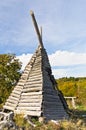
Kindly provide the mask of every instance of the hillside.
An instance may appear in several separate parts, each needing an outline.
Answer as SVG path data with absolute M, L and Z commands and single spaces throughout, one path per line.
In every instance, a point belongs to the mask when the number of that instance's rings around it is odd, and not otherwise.
M 72 96 L 70 97 L 75 96 L 76 98 L 76 104 L 78 109 L 86 109 L 85 105 L 86 107 L 86 77 L 77 78 L 71 77 L 70 78 L 64 77 L 65 78 L 61 78 L 56 80 L 58 85 L 58 88 L 63 92 L 64 96 L 70 96 L 68 97 Z

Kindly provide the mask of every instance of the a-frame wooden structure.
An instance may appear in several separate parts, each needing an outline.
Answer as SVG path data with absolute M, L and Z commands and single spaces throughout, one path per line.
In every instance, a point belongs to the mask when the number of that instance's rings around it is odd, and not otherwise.
M 57 120 L 67 118 L 69 117 L 67 112 L 68 110 L 68 108 L 65 100 L 62 93 L 61 92 L 57 87 L 57 85 L 54 77 L 52 74 L 52 72 L 48 57 L 48 56 L 45 49 L 44 48 L 42 40 L 38 27 L 37 23 L 35 19 L 34 13 L 31 10 L 31 14 L 33 22 L 35 27 L 39 42 L 38 48 L 37 49 L 33 55 L 30 61 L 26 66 L 24 72 L 23 72 L 21 77 L 14 89 L 7 100 L 4 106 L 2 107 L 6 110 L 10 110 L 14 112 L 14 113 L 21 114 L 19 113 L 31 116 L 43 117 L 50 121 L 52 119 Z

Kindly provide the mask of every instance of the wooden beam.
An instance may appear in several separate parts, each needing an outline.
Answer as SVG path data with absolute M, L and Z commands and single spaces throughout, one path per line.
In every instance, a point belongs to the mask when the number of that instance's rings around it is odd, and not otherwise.
M 34 14 L 34 13 L 31 9 L 30 14 L 32 18 L 32 19 L 35 29 L 38 39 L 39 43 L 43 49 L 43 44 L 41 36 L 39 30 L 36 20 Z

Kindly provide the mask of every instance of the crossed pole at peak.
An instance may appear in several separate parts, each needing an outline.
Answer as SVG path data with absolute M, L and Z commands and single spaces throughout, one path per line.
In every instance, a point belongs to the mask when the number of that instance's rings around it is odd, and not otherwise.
M 35 29 L 38 39 L 40 46 L 43 48 L 42 36 L 41 35 L 36 21 L 35 16 L 33 11 L 31 9 L 30 14 L 32 18 L 32 19 Z

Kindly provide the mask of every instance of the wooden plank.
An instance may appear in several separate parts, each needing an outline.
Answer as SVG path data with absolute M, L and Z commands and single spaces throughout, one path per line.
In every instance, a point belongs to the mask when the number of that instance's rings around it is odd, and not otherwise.
M 14 113 L 19 114 L 23 114 L 33 116 L 41 116 L 41 111 L 29 111 L 19 110 L 15 110 Z
M 36 79 L 41 78 L 39 79 L 43 79 L 42 74 L 40 75 L 34 75 L 30 74 L 29 77 L 29 79 L 34 79 L 34 78 Z
M 64 113 L 53 113 L 55 114 L 51 113 L 50 114 L 48 113 L 44 113 L 44 116 L 49 117 L 63 117 L 67 116 L 66 112 L 62 112 Z
M 34 98 L 30 98 L 32 99 L 23 99 L 19 101 L 22 103 L 33 103 L 42 102 L 42 98 L 36 98 L 38 99 Z
M 43 96 L 41 95 L 24 95 L 22 96 L 21 94 L 21 100 L 25 99 L 23 100 L 27 99 L 29 100 L 32 99 L 42 99 Z
M 3 108 L 4 109 L 10 110 L 14 111 L 15 107 L 4 105 Z
M 35 87 L 42 87 L 42 84 L 37 83 L 35 84 L 34 82 L 34 84 L 27 82 L 24 87 L 24 88 Z
M 22 76 L 28 76 L 28 73 L 23 73 Z
M 44 101 L 43 104 L 46 105 L 50 105 L 59 106 L 57 105 L 61 103 L 59 100 L 59 103 L 53 102 Z
M 50 95 L 56 95 L 56 93 L 54 89 L 43 88 L 45 89 L 43 89 L 45 95 L 46 94 L 50 94 L 48 95 L 52 94 Z
M 16 94 L 12 92 L 10 96 L 12 96 L 16 98 L 19 98 L 20 96 L 20 95 L 16 93 Z
M 32 88 L 23 89 L 22 92 L 33 92 L 36 91 L 34 92 L 42 90 L 42 87 L 35 87 L 37 88 L 34 87 Z
M 36 73 L 40 74 L 41 72 L 41 70 L 32 70 L 31 73 L 35 73 L 38 74 Z
M 14 90 L 15 91 L 19 91 L 17 92 L 22 91 L 23 88 L 19 88 L 15 87 Z
M 18 84 L 16 85 L 22 86 L 26 83 L 18 82 Z
M 42 68 L 41 64 L 34 64 L 32 70 L 39 70 L 43 71 L 41 70 Z
M 31 84 L 27 83 L 29 84 L 25 85 L 24 89 L 26 90 L 27 89 L 37 88 L 35 89 L 39 88 L 42 88 L 42 83 L 41 85 L 39 84 L 34 84 L 36 83 L 33 84 L 29 83 Z
M 9 100 L 8 98 L 6 102 L 13 103 L 14 104 L 18 103 L 18 99 L 17 101 L 9 98 Z
M 43 81 L 41 77 L 37 78 L 32 78 L 34 79 L 30 78 L 28 79 L 28 83 L 30 81 L 31 82 L 35 82 L 33 81 L 37 82 L 38 81 L 42 82 Z
M 9 96 L 9 99 L 12 100 L 18 101 L 20 99 L 12 96 Z
M 40 75 L 38 76 L 42 75 L 42 72 L 38 73 L 37 72 L 35 73 L 31 72 L 30 75 L 31 76 L 37 76 Z
M 53 102 L 57 102 L 55 103 L 59 102 L 59 99 L 58 98 L 54 98 L 53 96 L 53 98 L 45 97 L 43 99 L 44 101 Z
M 21 110 L 30 111 L 40 111 L 41 109 L 41 107 L 19 107 L 18 105 L 17 110 Z
M 24 106 L 29 107 L 41 107 L 41 102 L 37 103 L 20 103 L 19 102 L 18 107 L 26 107 Z
M 42 96 L 42 91 L 38 91 L 40 92 L 33 92 L 27 93 L 23 93 L 20 95 L 24 97 L 25 96 L 34 96 L 32 97 L 36 96 L 39 96 L 37 95 Z M 35 97 L 35 98 L 36 98 L 37 97 Z
M 27 81 L 27 84 L 42 84 L 42 81 L 38 80 L 40 81 L 34 81 L 36 82 L 31 81 Z
M 21 83 L 25 82 L 25 80 L 20 78 L 18 82 L 22 82 Z
M 21 94 L 21 91 L 16 90 L 18 91 L 16 91 L 15 89 L 11 92 L 17 94 Z
M 14 109 L 17 105 L 12 103 L 6 102 L 5 105 L 7 106 L 14 107 Z

